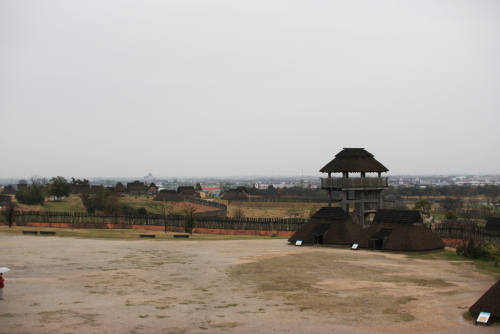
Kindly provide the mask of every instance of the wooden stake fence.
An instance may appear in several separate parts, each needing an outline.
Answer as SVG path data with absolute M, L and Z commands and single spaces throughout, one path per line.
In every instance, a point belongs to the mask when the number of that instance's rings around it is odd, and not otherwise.
M 75 228 L 95 228 L 89 225 L 93 225 L 97 228 L 102 228 L 105 224 L 136 225 L 164 226 L 166 221 L 167 226 L 182 227 L 184 223 L 184 215 L 169 215 L 166 217 L 157 214 L 137 215 L 123 216 L 125 215 L 113 215 L 97 213 L 93 214 L 83 213 L 59 212 L 24 211 L 15 213 L 14 218 L 14 223 L 26 223 L 31 222 L 48 223 L 49 225 L 53 223 L 64 223 L 69 224 Z M 286 231 L 296 231 L 308 220 L 304 218 L 240 218 L 213 216 L 201 216 L 197 215 L 197 228 L 240 230 Z M 0 216 L 0 222 L 6 222 L 5 216 Z

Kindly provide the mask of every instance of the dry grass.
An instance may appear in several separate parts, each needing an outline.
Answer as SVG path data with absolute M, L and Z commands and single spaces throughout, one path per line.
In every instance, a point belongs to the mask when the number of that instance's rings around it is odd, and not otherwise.
M 315 205 L 318 210 L 324 204 L 318 203 L 273 203 L 265 202 L 261 203 L 247 202 L 233 202 L 228 207 L 230 217 L 235 208 L 243 208 L 245 212 L 245 217 L 274 218 L 278 218 L 289 217 L 293 215 L 300 215 L 300 217 L 307 217 L 311 208 Z

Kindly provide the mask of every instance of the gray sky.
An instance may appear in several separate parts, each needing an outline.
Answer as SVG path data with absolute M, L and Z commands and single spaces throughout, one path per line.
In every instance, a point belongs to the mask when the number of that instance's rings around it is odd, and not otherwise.
M 139 177 L 151 172 L 155 176 L 273 175 L 315 175 L 344 147 L 364 147 L 394 174 L 500 173 L 500 1 L 460 0 L 376 1 L 53 1 L 0 0 L 0 177 L 61 176 Z

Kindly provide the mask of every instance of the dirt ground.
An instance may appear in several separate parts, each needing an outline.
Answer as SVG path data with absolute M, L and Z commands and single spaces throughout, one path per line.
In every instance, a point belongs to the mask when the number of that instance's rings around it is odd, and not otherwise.
M 444 261 L 410 259 L 398 254 L 319 247 L 292 247 L 283 239 L 204 241 L 159 241 L 153 240 L 119 241 L 30 236 L 0 236 L 0 265 L 12 269 L 5 275 L 4 300 L 0 301 L 0 333 L 297 333 L 301 332 L 330 333 L 437 333 L 445 334 L 499 333 L 500 323 L 491 326 L 477 325 L 462 315 L 496 280 L 492 277 L 477 273 L 467 264 Z

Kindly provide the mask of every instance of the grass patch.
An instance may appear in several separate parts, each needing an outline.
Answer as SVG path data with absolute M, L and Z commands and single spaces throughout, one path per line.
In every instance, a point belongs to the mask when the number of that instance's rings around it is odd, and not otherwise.
M 480 270 L 485 272 L 490 275 L 494 277 L 500 278 L 500 266 L 495 266 L 494 261 L 489 261 L 470 258 L 457 255 L 455 251 L 450 250 L 446 250 L 442 252 L 437 252 L 422 254 L 415 254 L 407 255 L 408 258 L 428 260 L 435 260 L 456 261 L 454 265 L 458 266 L 465 265 L 471 265 Z

